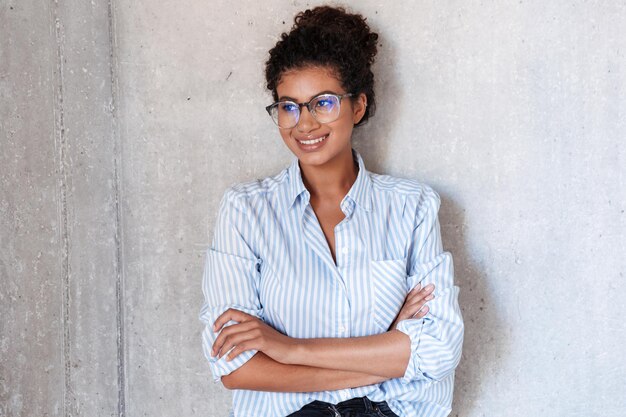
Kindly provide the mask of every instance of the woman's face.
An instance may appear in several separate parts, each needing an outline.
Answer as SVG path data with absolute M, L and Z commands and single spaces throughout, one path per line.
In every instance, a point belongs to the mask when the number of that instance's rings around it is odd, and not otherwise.
M 351 157 L 351 136 L 354 124 L 358 123 L 365 113 L 366 95 L 362 93 L 354 104 L 348 96 L 341 100 L 339 117 L 335 121 L 324 124 L 320 123 L 311 115 L 306 106 L 302 106 L 300 117 L 297 125 L 290 129 L 279 129 L 282 138 L 289 149 L 293 152 L 303 165 L 323 165 L 346 153 Z M 279 100 L 289 100 L 299 103 L 307 102 L 312 98 L 323 93 L 332 93 L 340 95 L 347 93 L 342 87 L 338 79 L 333 76 L 333 72 L 323 67 L 313 67 L 293 70 L 284 73 L 276 87 L 277 94 Z M 309 145 L 301 143 L 304 141 L 318 139 L 325 137 L 321 142 Z

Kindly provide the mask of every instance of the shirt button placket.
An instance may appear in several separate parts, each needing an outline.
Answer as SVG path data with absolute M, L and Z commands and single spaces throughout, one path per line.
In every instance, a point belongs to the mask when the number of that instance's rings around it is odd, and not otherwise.
M 336 240 L 339 245 L 339 249 L 337 257 L 338 270 L 344 282 L 346 282 L 346 265 L 349 264 L 347 255 L 349 252 L 349 248 L 343 244 L 344 241 L 342 232 L 345 228 L 344 224 L 336 230 Z M 337 335 L 340 337 L 346 337 L 347 335 L 348 325 L 346 321 L 349 317 L 349 304 L 348 295 L 346 292 L 341 299 L 342 300 L 339 310 L 338 308 L 337 327 Z

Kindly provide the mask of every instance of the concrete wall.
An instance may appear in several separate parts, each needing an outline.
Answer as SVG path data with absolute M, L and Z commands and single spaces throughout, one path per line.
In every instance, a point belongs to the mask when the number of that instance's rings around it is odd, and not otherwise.
M 221 193 L 231 183 L 274 174 L 292 158 L 263 109 L 271 100 L 263 85 L 263 61 L 282 30 L 288 30 L 296 11 L 322 2 L 273 0 L 264 2 L 180 1 L 45 2 L 1 0 L 0 15 L 0 416 L 226 416 L 231 393 L 213 384 L 200 347 L 201 272 Z M 626 413 L 625 297 L 626 249 L 626 1 L 425 1 L 397 3 L 367 0 L 349 2 L 380 34 L 380 51 L 376 65 L 378 114 L 356 134 L 354 143 L 371 170 L 418 179 L 431 185 L 442 195 L 441 219 L 445 247 L 453 253 L 466 329 L 464 352 L 457 374 L 453 416 L 623 417 Z M 238 108 L 235 114 L 223 114 L 223 108 Z

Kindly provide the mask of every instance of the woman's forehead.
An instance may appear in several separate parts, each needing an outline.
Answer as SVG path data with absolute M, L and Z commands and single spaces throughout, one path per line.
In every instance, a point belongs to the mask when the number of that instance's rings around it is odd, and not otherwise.
M 337 93 L 343 93 L 341 84 L 331 69 L 320 67 L 307 67 L 304 68 L 288 70 L 282 74 L 279 82 L 276 87 L 278 98 L 286 96 L 299 101 L 308 101 L 309 99 L 322 92 L 331 91 Z

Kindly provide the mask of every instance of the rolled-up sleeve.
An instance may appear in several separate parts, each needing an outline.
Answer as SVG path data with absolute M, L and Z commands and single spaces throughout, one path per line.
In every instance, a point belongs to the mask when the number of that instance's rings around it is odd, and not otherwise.
M 203 352 L 208 361 L 215 382 L 221 381 L 221 377 L 229 374 L 243 365 L 256 354 L 257 350 L 244 351 L 233 360 L 227 362 L 224 354 L 219 360 L 211 356 L 211 349 L 219 333 L 213 332 L 213 325 L 218 316 L 231 307 L 262 319 L 262 309 L 259 299 L 258 287 L 260 258 L 256 256 L 250 244 L 254 231 L 251 226 L 248 215 L 233 189 L 229 188 L 225 193 L 221 201 L 216 223 L 212 245 L 206 251 L 202 285 L 204 299 L 199 318 L 204 324 L 202 335 L 202 344 Z M 237 323 L 231 319 L 224 327 Z
M 449 252 L 443 250 L 438 213 L 440 205 L 440 196 L 427 185 L 419 201 L 416 217 L 417 224 L 413 230 L 409 252 L 409 275 L 407 279 L 408 288 L 412 289 L 419 283 L 424 287 L 431 283 L 435 284 L 434 299 L 427 302 L 430 311 L 422 318 L 401 320 L 397 323 L 396 329 L 408 335 L 411 343 L 411 352 L 409 362 L 404 375 L 400 380 L 405 384 L 418 380 L 440 381 L 454 371 L 461 358 L 464 329 L 463 320 L 458 302 L 459 287 L 454 285 L 454 272 L 452 256 Z

